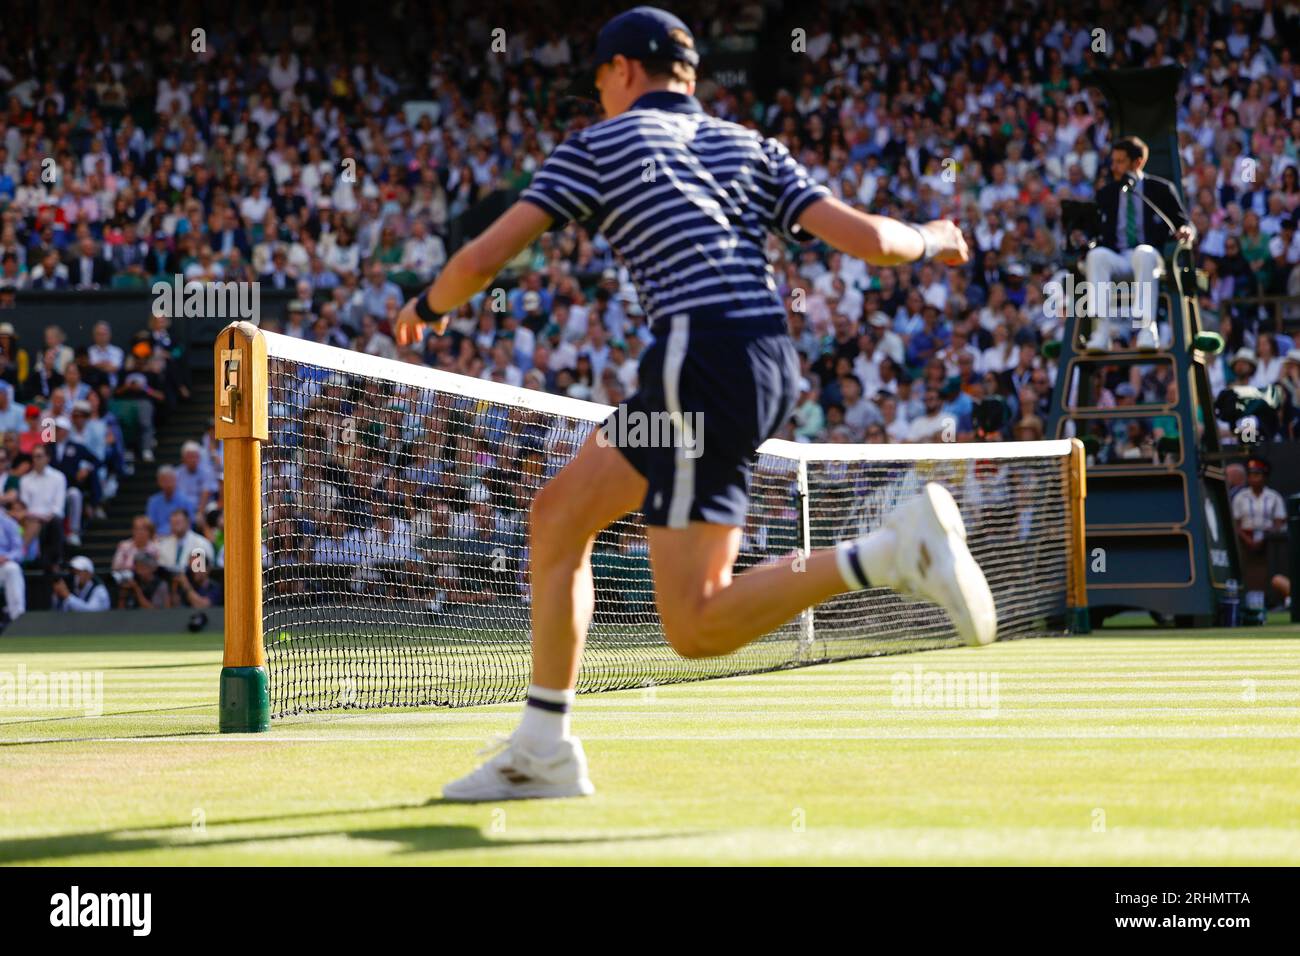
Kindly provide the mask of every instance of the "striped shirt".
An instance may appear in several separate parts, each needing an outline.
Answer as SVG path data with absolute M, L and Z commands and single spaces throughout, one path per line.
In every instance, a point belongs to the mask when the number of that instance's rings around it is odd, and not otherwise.
M 741 126 L 708 116 L 692 96 L 657 90 L 640 97 L 627 112 L 574 133 L 547 158 L 520 198 L 541 207 L 560 225 L 573 219 L 602 232 L 627 266 L 651 320 L 666 320 L 676 314 L 703 311 L 738 320 L 786 315 L 764 249 L 767 230 L 796 242 L 813 238 L 797 226 L 799 216 L 816 200 L 829 195 L 780 143 Z

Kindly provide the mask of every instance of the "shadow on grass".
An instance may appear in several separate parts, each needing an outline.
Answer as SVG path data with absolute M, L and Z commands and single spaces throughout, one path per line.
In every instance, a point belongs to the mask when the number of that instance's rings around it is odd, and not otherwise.
M 1084 641 L 1097 638 L 1111 640 L 1134 640 L 1153 643 L 1164 641 L 1186 641 L 1190 639 L 1221 640 L 1295 640 L 1300 637 L 1300 625 L 1282 624 L 1276 625 L 1270 624 L 1265 626 L 1230 628 L 1203 628 L 1179 629 L 1170 627 L 1095 629 L 1090 634 L 1074 636 L 1066 639 Z
M 223 645 L 223 636 L 214 630 L 195 633 L 120 635 L 113 634 L 45 635 L 17 636 L 0 636 L 0 657 L 29 653 L 44 655 L 99 653 L 160 653 L 174 651 L 203 652 L 220 652 Z
M 143 715 L 171 713 L 188 710 L 212 710 L 216 705 L 212 703 L 180 705 L 174 707 L 152 708 L 124 711 L 117 711 L 91 716 L 79 714 L 18 719 L 0 722 L 0 727 L 21 726 L 31 724 L 44 724 L 80 720 L 102 720 Z M 38 743 L 57 743 L 68 742 L 74 738 L 56 739 L 41 741 L 20 741 L 12 742 L 0 741 L 0 746 L 17 746 Z M 161 735 L 162 736 L 191 736 L 197 733 L 212 733 L 210 732 L 184 732 Z M 102 738 L 75 738 L 79 740 L 103 739 Z
M 692 833 L 663 833 L 521 840 L 488 837 L 479 827 L 463 824 L 408 825 L 359 829 L 297 830 L 229 837 L 196 835 L 189 825 L 146 826 L 4 840 L 0 845 L 0 864 L 51 863 L 74 857 L 173 849 L 203 849 L 318 837 L 324 835 L 342 835 L 351 839 L 391 843 L 397 853 L 443 852 L 472 849 L 586 845 L 613 842 L 645 841 L 700 835 Z M 272 815 L 208 822 L 206 833 L 229 827 L 428 809 L 447 803 L 436 798 L 421 804 L 402 804 L 353 810 L 337 809 L 308 813 Z
M 170 670 L 192 668 L 201 668 L 210 669 L 220 666 L 220 660 L 218 660 L 178 663 L 156 664 L 127 664 L 102 666 L 95 669 L 104 671 L 123 670 L 132 671 L 139 670 L 143 671 L 154 670 Z

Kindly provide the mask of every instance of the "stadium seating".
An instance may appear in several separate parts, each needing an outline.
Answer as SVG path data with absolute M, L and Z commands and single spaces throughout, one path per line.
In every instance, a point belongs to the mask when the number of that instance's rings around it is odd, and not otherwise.
M 152 26 L 170 22 L 166 5 L 146 1 L 135 18 L 102 27 L 89 12 L 68 11 L 64 43 L 33 71 L 12 49 L 0 53 L 0 308 L 20 326 L 15 337 L 0 332 L 1 374 L 41 416 L 59 408 L 37 305 L 64 295 L 143 296 L 154 281 L 260 284 L 265 328 L 466 374 L 610 402 L 636 388 L 636 358 L 649 334 L 631 282 L 602 239 L 575 224 L 545 235 L 486 293 L 453 319 L 451 336 L 402 353 L 390 337 L 394 310 L 517 195 L 551 147 L 596 117 L 568 94 L 592 38 L 580 29 L 562 48 L 544 38 L 561 6 L 543 1 L 509 28 L 507 53 L 488 53 L 486 19 L 454 22 L 436 9 L 412 24 L 382 4 L 360 21 L 338 5 L 266 4 L 256 17 L 230 17 L 215 7 L 199 54 Z M 1188 72 L 1177 93 L 1184 196 L 1199 233 L 1195 262 L 1208 275 L 1201 313 L 1230 343 L 1210 372 L 1216 393 L 1234 380 L 1233 355 L 1253 355 L 1249 385 L 1278 388 L 1278 443 L 1300 438 L 1300 229 L 1300 67 L 1282 51 L 1300 49 L 1300 16 L 1293 10 L 1163 12 L 1157 21 L 1072 7 L 1068 14 L 1034 1 L 1011 8 L 995 31 L 980 13 L 957 9 L 937 33 L 923 15 L 896 9 L 871 18 L 834 4 L 752 6 L 738 23 L 702 12 L 692 24 L 706 48 L 699 96 L 706 108 L 780 138 L 822 183 L 851 204 L 917 221 L 950 216 L 965 225 L 976 259 L 968 269 L 872 268 L 822 249 L 771 241 L 770 258 L 804 362 L 806 405 L 782 434 L 794 440 L 898 441 L 924 439 L 925 393 L 936 390 L 960 441 L 1017 439 L 1040 428 L 1057 363 L 1038 351 L 1060 328 L 1041 306 L 1063 251 L 1061 201 L 1090 199 L 1108 172 L 1109 129 L 1103 101 L 1078 82 L 1091 69 L 1179 62 Z M 111 343 L 128 352 L 148 340 L 148 353 L 127 361 L 162 392 L 154 447 L 138 399 L 117 394 L 110 407 L 133 461 L 103 468 L 117 489 L 86 517 L 80 546 L 55 555 L 27 554 L 33 608 L 60 560 L 84 552 L 106 580 L 114 550 L 156 486 L 155 467 L 177 461 L 181 442 L 201 437 L 212 400 L 205 362 L 211 335 L 229 316 L 210 316 L 160 332 L 143 316 L 113 323 Z M 22 36 L 32 12 L 6 14 L 6 33 Z M 583 22 L 600 23 L 612 5 L 583 3 Z M 1095 49 L 1093 21 L 1107 23 L 1106 50 Z M 1111 401 L 1129 382 L 1114 375 L 1103 385 Z M 803 29 L 807 43 L 791 51 L 791 29 Z M 154 68 L 133 65 L 140 49 Z M 1119 436 L 1138 447 L 1150 436 Z M 1240 438 L 1220 422 L 1226 443 Z

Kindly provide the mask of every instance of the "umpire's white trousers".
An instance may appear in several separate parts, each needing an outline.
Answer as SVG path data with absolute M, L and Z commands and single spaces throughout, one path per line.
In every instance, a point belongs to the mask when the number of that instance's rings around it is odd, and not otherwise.
M 1151 323 L 1153 335 L 1158 290 L 1157 281 L 1163 272 L 1161 257 L 1155 248 L 1148 244 L 1140 244 L 1127 255 L 1102 246 L 1096 246 L 1088 252 L 1085 263 L 1086 278 L 1090 285 L 1094 309 L 1107 319 L 1114 318 L 1109 296 L 1111 286 L 1103 284 L 1121 280 L 1135 280 L 1135 289 L 1129 297 L 1133 331 Z
M 26 611 L 25 580 L 21 566 L 18 561 L 8 560 L 0 568 L 0 581 L 2 581 L 6 604 L 6 610 L 10 620 L 15 620 Z

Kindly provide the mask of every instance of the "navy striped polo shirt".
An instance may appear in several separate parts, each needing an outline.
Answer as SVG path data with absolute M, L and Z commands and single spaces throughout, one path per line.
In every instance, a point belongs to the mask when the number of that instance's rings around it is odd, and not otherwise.
M 520 198 L 545 210 L 560 224 L 574 220 L 602 233 L 627 266 L 651 322 L 661 323 L 680 313 L 706 313 L 732 319 L 784 319 L 785 311 L 763 249 L 767 230 L 797 242 L 813 238 L 796 224 L 800 215 L 814 201 L 829 194 L 781 144 L 742 126 L 707 115 L 693 96 L 657 90 L 641 96 L 628 111 L 570 135 L 546 160 Z

